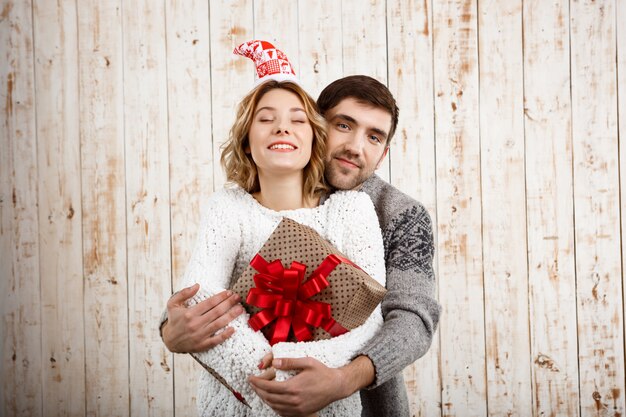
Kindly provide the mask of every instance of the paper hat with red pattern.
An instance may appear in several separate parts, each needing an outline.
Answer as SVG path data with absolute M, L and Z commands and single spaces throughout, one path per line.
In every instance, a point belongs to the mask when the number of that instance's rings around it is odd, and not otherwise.
M 292 66 L 285 54 L 269 42 L 261 40 L 254 40 L 243 43 L 234 49 L 233 53 L 252 59 L 256 67 L 255 86 L 267 80 L 288 81 L 299 82 L 296 76 Z

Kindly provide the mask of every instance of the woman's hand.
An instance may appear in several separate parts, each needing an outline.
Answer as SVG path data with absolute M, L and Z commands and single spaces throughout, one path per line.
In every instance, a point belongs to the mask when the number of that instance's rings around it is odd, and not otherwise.
M 237 294 L 230 291 L 223 291 L 191 307 L 187 307 L 185 302 L 196 294 L 199 289 L 199 285 L 195 284 L 176 293 L 169 299 L 167 305 L 168 319 L 162 328 L 162 336 L 164 343 L 169 350 L 176 353 L 182 353 L 201 352 L 220 344 L 227 339 L 235 332 L 229 327 L 219 334 L 214 334 L 226 326 L 244 311 L 240 303 L 240 298 Z
M 265 369 L 267 370 L 271 368 L 273 370 L 270 365 L 272 364 L 273 358 L 273 353 L 270 351 L 263 357 L 259 365 L 259 369 Z M 273 380 L 275 376 L 274 372 L 274 376 L 270 378 L 268 377 L 264 377 L 263 379 L 269 380 Z M 258 376 L 261 377 L 262 374 Z

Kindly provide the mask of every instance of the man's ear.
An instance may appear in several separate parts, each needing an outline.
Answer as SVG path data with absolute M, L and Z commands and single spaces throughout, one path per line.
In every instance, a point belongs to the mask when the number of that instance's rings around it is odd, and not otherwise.
M 382 163 L 387 154 L 389 150 L 389 146 L 386 146 L 384 151 L 376 166 L 376 169 L 378 169 Z

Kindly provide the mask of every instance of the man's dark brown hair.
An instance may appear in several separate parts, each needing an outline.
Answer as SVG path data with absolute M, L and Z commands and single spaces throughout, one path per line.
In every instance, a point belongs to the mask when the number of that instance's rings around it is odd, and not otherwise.
M 387 87 L 377 80 L 371 77 L 363 75 L 352 75 L 337 80 L 328 85 L 320 94 L 317 104 L 322 115 L 337 105 L 343 100 L 347 98 L 352 98 L 362 103 L 370 104 L 376 107 L 381 108 L 388 112 L 391 116 L 391 125 L 386 144 L 388 146 L 395 132 L 398 123 L 399 109 L 393 96 Z

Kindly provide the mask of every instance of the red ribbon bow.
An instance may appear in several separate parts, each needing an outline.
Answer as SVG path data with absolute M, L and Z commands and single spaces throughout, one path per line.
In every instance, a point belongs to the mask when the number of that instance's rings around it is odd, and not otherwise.
M 263 309 L 250 318 L 248 323 L 256 331 L 276 321 L 271 331 L 270 345 L 287 340 L 291 327 L 297 340 L 304 341 L 310 340 L 312 336 L 309 326 L 321 327 L 334 337 L 349 331 L 332 318 L 330 304 L 322 302 L 310 300 L 310 298 L 330 285 L 327 277 L 339 263 L 347 263 L 358 268 L 355 264 L 344 258 L 334 254 L 328 255 L 307 281 L 303 283 L 307 265 L 294 261 L 288 269 L 284 268 L 280 259 L 275 260 L 269 264 L 261 255 L 257 254 L 249 264 L 259 272 L 252 278 L 257 286 L 250 289 L 246 299 L 246 303 Z

